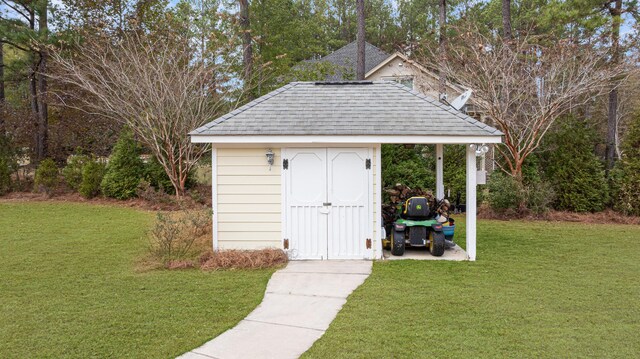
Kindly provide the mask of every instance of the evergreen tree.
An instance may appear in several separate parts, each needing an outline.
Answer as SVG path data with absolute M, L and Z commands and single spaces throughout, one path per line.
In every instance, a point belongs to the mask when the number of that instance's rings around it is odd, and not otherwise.
M 131 130 L 125 129 L 121 134 L 114 148 L 101 183 L 102 192 L 105 196 L 120 199 L 128 199 L 134 197 L 140 180 L 144 177 L 145 171 L 144 164 L 140 157 L 141 150 L 134 138 Z
M 616 163 L 616 167 L 614 172 L 615 202 L 614 207 L 626 214 L 636 215 L 640 215 L 640 114 L 637 114 L 629 127 L 622 144 L 622 155 L 620 160 Z
M 546 143 L 547 152 L 540 156 L 546 179 L 552 186 L 556 195 L 553 205 L 556 209 L 580 212 L 593 212 L 603 210 L 608 202 L 608 188 L 603 165 L 594 152 L 594 148 L 597 142 L 597 132 L 583 121 L 574 117 L 568 117 L 561 122 L 558 130 L 548 135 Z

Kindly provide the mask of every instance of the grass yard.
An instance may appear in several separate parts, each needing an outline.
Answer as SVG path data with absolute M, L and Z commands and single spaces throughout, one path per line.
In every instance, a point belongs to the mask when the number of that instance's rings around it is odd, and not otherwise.
M 540 357 L 551 358 L 583 357 L 606 358 L 636 358 L 640 352 L 640 226 L 624 225 L 602 225 L 513 221 L 507 222 L 481 220 L 478 229 L 478 262 L 396 261 L 375 263 L 371 277 L 350 296 L 346 304 L 326 333 L 303 357 L 308 358 L 487 358 L 507 357 L 528 358 Z
M 136 260 L 145 249 L 144 232 L 153 219 L 153 214 L 136 210 L 114 207 L 56 203 L 0 203 L 0 358 L 91 358 L 170 358 L 194 348 L 234 325 L 245 316 L 261 301 L 271 270 L 204 272 L 199 270 L 135 272 Z

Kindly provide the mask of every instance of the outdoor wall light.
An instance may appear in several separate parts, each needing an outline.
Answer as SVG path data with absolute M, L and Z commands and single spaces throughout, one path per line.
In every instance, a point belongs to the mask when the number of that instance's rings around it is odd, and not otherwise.
M 270 149 L 268 149 L 266 153 L 266 156 L 267 162 L 269 166 L 269 170 L 271 170 L 271 166 L 274 164 L 274 160 L 275 156 L 272 150 Z
M 482 156 L 488 152 L 489 150 L 488 146 L 484 144 L 480 145 L 477 145 L 476 148 L 476 156 Z

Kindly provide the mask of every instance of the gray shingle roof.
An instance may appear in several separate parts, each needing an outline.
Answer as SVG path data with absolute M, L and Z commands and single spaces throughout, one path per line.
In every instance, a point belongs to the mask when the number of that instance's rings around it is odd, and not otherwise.
M 501 132 L 427 96 L 394 82 L 382 81 L 371 81 L 334 83 L 294 82 L 257 99 L 191 132 L 191 136 L 206 135 L 414 135 L 444 135 L 499 136 Z
M 327 76 L 326 81 L 341 81 L 350 78 L 355 79 L 357 60 L 357 42 L 354 41 L 322 58 L 314 60 L 307 60 L 306 63 L 327 62 L 335 66 L 335 72 Z M 391 56 L 377 47 L 365 41 L 365 74 Z

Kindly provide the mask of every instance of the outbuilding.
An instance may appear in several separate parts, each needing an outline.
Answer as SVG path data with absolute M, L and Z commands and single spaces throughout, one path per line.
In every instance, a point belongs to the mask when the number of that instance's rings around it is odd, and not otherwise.
M 466 191 L 467 202 L 466 249 L 469 261 L 476 259 L 476 153 L 479 145 L 501 142 L 501 132 L 446 105 L 395 82 L 360 81 L 356 82 L 294 82 L 261 97 L 191 132 L 191 142 L 212 144 L 213 214 L 213 249 L 255 249 L 272 247 L 286 249 L 291 259 L 382 259 L 381 187 L 381 145 L 386 143 L 401 144 L 436 144 L 436 198 L 444 198 L 443 173 L 443 146 L 449 144 L 466 144 Z

